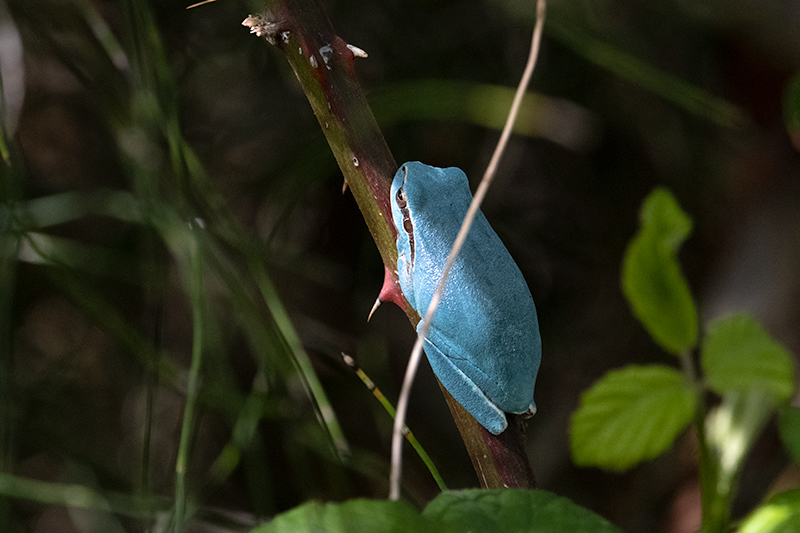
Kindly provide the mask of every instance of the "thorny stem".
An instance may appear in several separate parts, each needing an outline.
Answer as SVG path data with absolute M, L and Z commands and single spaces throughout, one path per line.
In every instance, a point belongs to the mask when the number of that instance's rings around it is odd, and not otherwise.
M 335 32 L 317 0 L 265 0 L 265 13 L 248 17 L 243 24 L 281 50 L 293 69 L 309 101 L 356 202 L 375 241 L 384 263 L 395 276 L 397 253 L 395 245 L 396 231 L 392 223 L 389 196 L 391 180 L 397 167 L 355 77 L 354 64 L 356 54 Z M 525 452 L 519 428 L 512 422 L 506 432 L 517 436 L 513 439 L 502 439 L 490 434 L 449 395 L 444 394 L 483 486 L 491 488 L 510 487 L 533 487 L 535 483 Z M 403 308 L 413 326 L 421 319 L 406 301 Z M 521 458 L 524 467 L 518 466 Z
M 499 141 L 470 206 L 443 269 L 442 275 L 428 308 L 416 342 L 409 360 L 398 404 L 392 439 L 392 455 L 390 481 L 390 499 L 395 500 L 399 499 L 402 455 L 402 429 L 404 425 L 410 391 L 421 358 L 424 340 L 430 328 L 434 314 L 440 302 L 448 275 L 466 238 L 472 223 L 494 177 L 498 164 L 507 144 L 522 100 L 525 94 L 537 60 L 543 27 L 546 4 L 546 0 L 537 0 L 537 18 L 532 37 L 531 49 L 524 72 L 516 91 L 515 96 Z

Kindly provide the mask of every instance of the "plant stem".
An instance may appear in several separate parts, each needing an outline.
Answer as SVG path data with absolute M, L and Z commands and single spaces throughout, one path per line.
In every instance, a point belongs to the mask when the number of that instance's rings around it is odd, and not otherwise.
M 369 377 L 364 370 L 357 365 L 352 357 L 342 353 L 343 360 L 356 374 L 384 408 L 393 420 L 396 416 L 396 409 L 381 391 Z M 428 469 L 441 491 L 448 490 L 446 485 L 438 470 L 430 457 L 416 438 L 410 428 L 406 425 L 403 430 L 403 434 L 415 450 Z
M 265 0 L 266 12 L 258 17 L 248 17 L 247 22 L 257 19 L 264 22 L 262 35 L 281 50 L 293 69 L 309 101 L 353 196 L 356 201 L 386 266 L 393 272 L 396 266 L 395 229 L 391 219 L 389 196 L 390 185 L 397 165 L 379 129 L 356 78 L 354 70 L 355 54 L 335 32 L 323 10 L 316 0 Z M 489 458 L 483 465 L 489 470 L 478 472 L 482 485 L 491 488 L 514 486 L 531 486 L 535 483 L 520 439 L 504 440 L 484 432 L 482 427 L 465 411 L 455 419 L 474 464 Z M 414 327 L 421 318 L 406 301 L 403 309 Z M 448 394 L 444 394 L 452 413 L 464 410 Z M 525 459 L 526 468 L 513 468 L 520 456 Z M 503 465 L 509 466 L 508 476 L 500 475 L 497 469 Z
M 719 533 L 726 530 L 729 516 L 729 493 L 721 493 L 719 479 L 720 470 L 717 458 L 709 446 L 706 431 L 706 421 L 707 409 L 703 395 L 703 389 L 697 384 L 697 408 L 695 414 L 695 425 L 698 437 L 699 457 L 699 472 L 701 491 L 702 519 L 701 533 Z
M 536 488 L 536 480 L 525 450 L 525 441 L 520 416 L 507 413 L 508 427 L 504 432 L 496 436 L 489 432 L 457 402 L 451 396 L 439 381 L 440 387 L 458 427 L 472 462 L 482 488 Z
M 173 533 L 180 533 L 183 529 L 186 510 L 186 475 L 190 450 L 190 443 L 198 396 L 203 349 L 204 311 L 204 302 L 203 263 L 201 249 L 202 245 L 198 233 L 201 229 L 195 228 L 189 254 L 189 263 L 188 267 L 190 296 L 193 320 L 193 331 L 192 358 L 188 378 L 186 402 L 182 424 L 179 448 L 176 463 L 175 502 L 175 510 L 173 518 Z
M 682 369 L 687 379 L 694 387 L 696 396 L 695 425 L 698 440 L 699 456 L 699 472 L 701 491 L 702 518 L 701 533 L 721 533 L 725 531 L 729 522 L 730 496 L 730 487 L 726 490 L 720 480 L 720 469 L 718 457 L 710 447 L 707 436 L 706 420 L 708 409 L 705 401 L 703 385 L 695 369 L 691 352 L 686 351 L 679 356 Z

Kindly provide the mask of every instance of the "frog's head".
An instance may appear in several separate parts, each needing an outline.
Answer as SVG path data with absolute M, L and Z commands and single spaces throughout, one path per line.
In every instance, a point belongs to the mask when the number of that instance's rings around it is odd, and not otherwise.
M 407 162 L 401 166 L 395 175 L 391 188 L 391 202 L 393 222 L 397 231 L 397 248 L 399 253 L 406 253 L 406 257 L 413 263 L 415 237 L 419 239 L 423 231 L 429 233 L 434 229 L 450 222 L 450 214 L 455 212 L 463 217 L 471 200 L 467 176 L 462 170 L 455 167 L 445 168 L 434 167 L 418 162 Z M 460 218 L 455 223 L 460 224 Z

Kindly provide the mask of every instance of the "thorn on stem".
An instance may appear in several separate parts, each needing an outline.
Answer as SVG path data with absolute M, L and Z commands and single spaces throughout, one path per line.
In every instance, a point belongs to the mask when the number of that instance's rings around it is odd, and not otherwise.
M 388 268 L 384 267 L 384 279 L 382 287 L 378 296 L 368 316 L 367 320 L 368 322 L 376 309 L 385 301 L 391 301 L 398 305 L 402 309 L 404 305 L 405 299 L 397 279 L 393 271 Z
M 368 316 L 367 321 L 368 322 L 369 322 L 372 316 L 377 309 L 381 304 L 382 302 L 380 296 L 376 299 L 376 300 Z

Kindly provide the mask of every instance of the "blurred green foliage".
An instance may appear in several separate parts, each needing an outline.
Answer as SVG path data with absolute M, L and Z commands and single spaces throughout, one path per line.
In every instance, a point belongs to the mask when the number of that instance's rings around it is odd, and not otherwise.
M 622 284 L 623 291 L 637 317 L 656 341 L 666 350 L 676 355 L 684 353 L 696 346 L 698 331 L 696 307 L 687 283 L 681 272 L 677 259 L 678 250 L 691 231 L 691 219 L 681 209 L 672 195 L 664 189 L 657 189 L 649 195 L 641 210 L 641 228 L 627 249 L 623 261 Z
M 574 532 L 617 533 L 621 530 L 600 517 L 576 505 L 567 499 L 542 490 L 508 489 L 468 490 L 443 492 L 428 504 L 423 512 L 419 513 L 403 501 L 350 500 L 342 503 L 330 503 L 310 502 L 282 514 L 271 522 L 254 529 L 251 533 L 293 533 L 325 531 L 331 533 L 361 532 L 396 533 L 411 531 L 423 531 L 435 533 L 466 531 L 477 533 L 570 533 Z
M 693 419 L 698 404 L 694 391 L 680 372 L 664 365 L 630 366 L 609 372 L 581 396 L 581 404 L 573 418 L 571 430 L 571 443 L 574 462 L 584 466 L 598 466 L 614 471 L 625 471 L 645 460 L 656 457 L 668 449 Z
M 693 420 L 697 441 L 702 515 L 700 529 L 704 533 L 721 533 L 730 530 L 731 506 L 738 489 L 739 476 L 745 459 L 769 419 L 785 405 L 796 389 L 795 370 L 790 353 L 770 336 L 756 319 L 745 312 L 717 318 L 709 322 L 701 346 L 697 350 L 697 319 L 694 302 L 676 259 L 676 253 L 691 229 L 692 221 L 669 191 L 658 187 L 644 200 L 641 211 L 641 228 L 626 250 L 622 271 L 622 287 L 631 308 L 655 341 L 680 359 L 682 372 L 664 365 L 628 366 L 608 373 L 581 396 L 581 405 L 572 417 L 571 434 L 572 454 L 577 464 L 622 471 L 663 453 Z M 791 453 L 796 447 L 792 416 L 781 416 L 781 433 Z M 710 392 L 720 395 L 719 405 L 708 409 L 706 399 Z M 703 370 L 699 376 L 696 365 Z
M 351 197 L 341 194 L 341 176 L 310 109 L 280 53 L 239 25 L 261 3 L 223 0 L 189 10 L 174 0 L 6 0 L 0 4 L 3 111 L 0 178 L 0 528 L 4 531 L 89 531 L 240 530 L 310 499 L 334 500 L 385 496 L 390 419 L 339 359 L 341 350 L 354 355 L 390 398 L 395 397 L 414 334 L 401 312 L 382 308 L 368 325 L 364 321 L 381 283 L 381 262 Z M 656 183 L 673 189 L 696 224 L 680 262 L 703 319 L 746 306 L 795 354 L 798 342 L 800 162 L 786 130 L 794 131 L 789 81 L 800 65 L 798 37 L 787 0 L 749 11 L 717 0 L 698 3 L 625 1 L 553 2 L 521 134 L 514 138 L 484 210 L 525 274 L 537 303 L 544 340 L 544 357 L 537 389 L 538 412 L 529 427 L 529 450 L 540 485 L 601 513 L 628 532 L 672 528 L 681 500 L 697 480 L 686 444 L 622 476 L 576 467 L 570 462 L 567 426 L 581 392 L 610 367 L 671 362 L 631 315 L 619 290 L 618 273 L 625 245 L 635 232 L 638 205 Z M 491 154 L 508 97 L 524 66 L 533 20 L 533 3 L 515 0 L 343 1 L 324 2 L 339 35 L 370 53 L 355 65 L 397 160 L 461 167 L 476 180 Z M 409 424 L 451 488 L 478 484 L 432 375 L 423 371 L 412 399 Z M 743 480 L 734 516 L 749 511 L 789 462 L 769 425 Z M 409 456 L 404 494 L 420 508 L 439 492 L 422 463 Z

